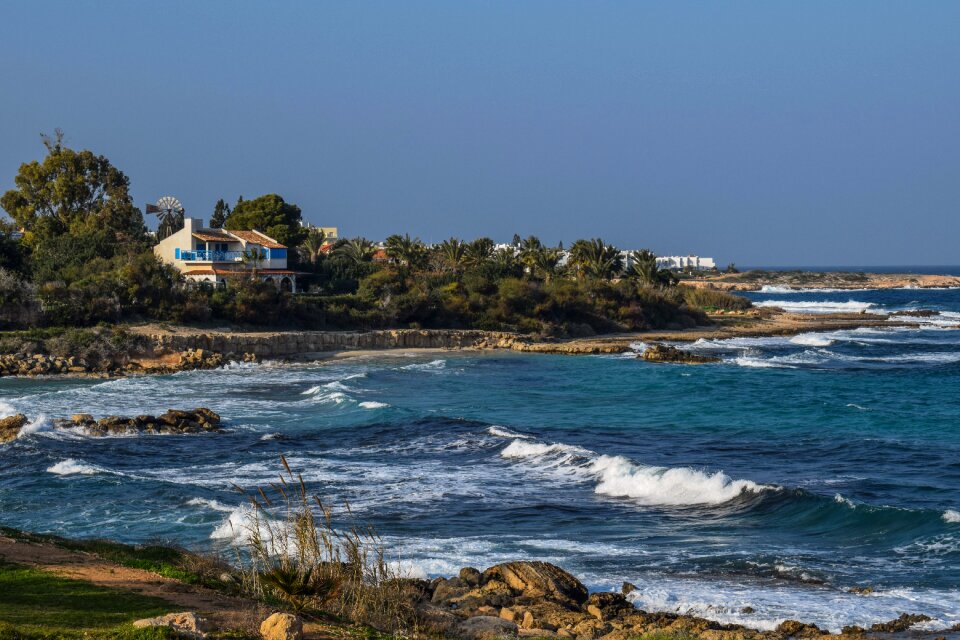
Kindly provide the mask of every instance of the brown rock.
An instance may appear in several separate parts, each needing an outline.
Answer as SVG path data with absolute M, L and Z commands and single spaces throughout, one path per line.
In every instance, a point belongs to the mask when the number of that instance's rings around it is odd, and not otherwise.
M 466 619 L 456 627 L 456 635 L 467 640 L 491 640 L 497 638 L 509 638 L 518 636 L 518 626 L 514 623 L 499 617 L 487 616 L 477 616 Z
M 776 629 L 777 633 L 788 636 L 814 636 L 824 634 L 816 625 L 804 623 L 794 620 L 785 620 Z
M 89 414 L 75 414 L 71 416 L 70 420 L 75 424 L 81 425 L 96 422 L 93 416 Z
M 588 594 L 586 587 L 576 578 L 562 569 L 550 563 L 540 561 L 522 562 L 506 562 L 489 568 L 481 575 L 485 588 L 492 580 L 504 583 L 509 589 L 527 597 L 536 598 L 549 598 L 560 601 L 581 604 L 587 600 Z
M 137 620 L 132 623 L 135 628 L 160 627 L 166 627 L 171 629 L 179 636 L 191 638 L 204 638 L 209 628 L 206 620 L 191 612 L 180 612 L 152 618 Z
M 301 640 L 303 637 L 303 632 L 302 623 L 298 617 L 288 613 L 274 613 L 261 623 L 259 631 L 264 640 Z
M 599 620 L 609 620 L 615 618 L 624 612 L 633 610 L 634 608 L 626 599 L 623 594 L 611 592 L 597 592 L 590 595 L 586 603 L 585 608 L 588 613 Z
M 16 439 L 22 427 L 26 425 L 28 421 L 27 417 L 23 414 L 18 414 L 0 419 L 0 443 L 5 443 Z
M 701 364 L 719 362 L 720 358 L 695 354 L 689 352 L 672 346 L 660 344 L 654 344 L 647 348 L 640 356 L 644 361 L 666 363 Z
M 475 587 L 480 585 L 482 576 L 478 570 L 472 567 L 465 567 L 460 570 L 459 575 L 460 580 L 464 582 L 467 586 Z
M 906 631 L 915 624 L 931 620 L 931 617 L 921 614 L 910 614 L 904 613 L 896 619 L 883 623 L 878 623 L 871 625 L 870 630 L 874 632 L 886 632 L 890 633 Z

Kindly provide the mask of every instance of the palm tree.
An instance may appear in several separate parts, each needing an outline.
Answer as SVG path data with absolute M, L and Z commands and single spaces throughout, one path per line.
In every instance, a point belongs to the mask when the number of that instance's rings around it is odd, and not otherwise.
M 642 249 L 631 254 L 631 266 L 629 270 L 628 275 L 635 278 L 642 284 L 649 286 L 654 286 L 658 284 L 659 280 L 659 276 L 655 254 L 647 249 Z
M 322 254 L 322 248 L 325 244 L 326 240 L 326 234 L 322 229 L 316 228 L 310 228 L 307 236 L 299 249 L 301 256 L 312 264 L 315 264 Z
M 491 262 L 501 274 L 515 275 L 521 265 L 517 258 L 515 251 L 512 247 L 502 247 L 494 252 L 491 257 Z
M 374 244 L 365 238 L 359 237 L 352 239 L 342 241 L 334 250 L 337 254 L 345 257 L 356 264 L 371 261 L 376 249 Z
M 543 278 L 547 283 L 560 272 L 560 268 L 559 264 L 562 256 L 562 250 L 558 248 L 541 247 L 540 249 L 534 252 L 530 267 L 533 274 Z
M 465 265 L 472 268 L 477 268 L 491 261 L 494 251 L 494 241 L 486 237 L 481 237 L 471 242 L 466 246 L 464 260 Z
M 257 247 L 249 247 L 242 252 L 241 259 L 244 265 L 250 268 L 251 274 L 251 279 L 256 279 L 258 270 L 263 262 L 265 257 L 261 249 Z
M 465 260 L 467 246 L 462 240 L 455 238 L 451 238 L 442 242 L 437 248 L 441 259 L 445 267 L 455 272 L 459 272 L 463 265 Z
M 537 257 L 543 246 L 540 240 L 535 236 L 530 236 L 520 242 L 518 255 L 519 259 L 524 265 L 528 273 L 533 274 L 535 264 Z
M 388 237 L 385 242 L 385 251 L 388 257 L 401 265 L 413 268 L 418 268 L 423 266 L 427 256 L 427 251 L 425 246 L 419 238 L 411 239 L 408 233 L 403 236 L 396 234 Z
M 577 240 L 570 248 L 570 262 L 578 271 L 582 275 L 598 279 L 610 279 L 622 271 L 622 258 L 619 251 L 615 246 L 607 244 L 600 238 L 591 240 Z

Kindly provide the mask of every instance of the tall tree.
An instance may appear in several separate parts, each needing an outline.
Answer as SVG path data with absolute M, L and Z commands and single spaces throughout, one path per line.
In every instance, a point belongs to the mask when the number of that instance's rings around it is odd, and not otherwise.
M 226 220 L 223 228 L 230 230 L 247 230 L 254 229 L 264 233 L 289 247 L 299 246 L 308 233 L 301 225 L 302 218 L 301 209 L 294 204 L 286 203 L 282 197 L 276 194 L 269 194 L 250 200 L 239 200 Z
M 213 214 L 210 219 L 210 228 L 223 228 L 225 222 L 231 211 L 229 205 L 221 198 L 216 202 Z
M 490 262 L 494 252 L 495 246 L 492 239 L 485 237 L 481 237 L 467 244 L 465 252 L 464 262 L 466 266 L 473 268 L 478 268 Z
M 63 235 L 100 234 L 108 236 L 118 247 L 145 241 L 146 230 L 142 214 L 133 204 L 129 191 L 129 179 L 104 156 L 98 156 L 88 150 L 76 151 L 63 145 L 63 133 L 58 129 L 53 136 L 42 136 L 48 155 L 42 160 L 22 164 L 14 180 L 16 188 L 9 190 L 0 197 L 0 205 L 24 232 L 24 243 L 34 248 L 48 239 Z

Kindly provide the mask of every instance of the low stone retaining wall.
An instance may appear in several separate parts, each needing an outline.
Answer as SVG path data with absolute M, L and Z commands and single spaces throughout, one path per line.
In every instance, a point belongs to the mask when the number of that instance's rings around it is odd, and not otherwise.
M 285 332 L 257 334 L 249 333 L 192 333 L 148 334 L 158 351 L 179 352 L 199 349 L 221 353 L 252 354 L 262 358 L 290 356 L 307 353 L 344 350 L 368 350 L 415 348 L 445 348 L 454 349 L 478 347 L 494 340 L 513 340 L 517 337 L 512 334 L 471 330 L 418 330 L 405 329 L 362 332 L 319 331 Z

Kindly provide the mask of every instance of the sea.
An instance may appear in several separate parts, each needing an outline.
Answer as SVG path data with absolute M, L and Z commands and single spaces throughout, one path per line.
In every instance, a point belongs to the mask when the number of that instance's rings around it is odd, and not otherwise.
M 645 345 L 618 356 L 572 356 L 491 352 L 391 352 L 306 363 L 235 363 L 216 370 L 116 379 L 0 378 L 0 416 L 23 411 L 32 421 L 14 442 L 0 446 L 0 524 L 75 537 L 106 537 L 133 543 L 172 541 L 199 550 L 227 553 L 242 540 L 251 515 L 236 485 L 248 491 L 278 480 L 281 456 L 333 510 L 335 527 L 359 523 L 376 528 L 398 572 L 428 578 L 515 559 L 540 559 L 558 564 L 581 578 L 593 590 L 619 590 L 626 580 L 637 587 L 628 597 L 641 609 L 689 614 L 769 630 L 785 619 L 797 619 L 836 631 L 846 624 L 868 625 L 913 612 L 931 617 L 917 629 L 945 629 L 960 622 L 960 289 L 802 290 L 770 287 L 747 295 L 759 306 L 778 306 L 797 312 L 937 310 L 913 327 L 876 327 L 775 337 L 700 340 L 683 348 L 723 358 L 720 364 L 689 366 L 646 363 L 635 356 Z M 201 406 L 221 412 L 230 430 L 222 434 L 96 438 L 52 429 L 52 419 L 76 413 L 132 415 Z

